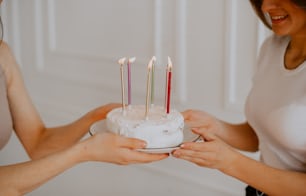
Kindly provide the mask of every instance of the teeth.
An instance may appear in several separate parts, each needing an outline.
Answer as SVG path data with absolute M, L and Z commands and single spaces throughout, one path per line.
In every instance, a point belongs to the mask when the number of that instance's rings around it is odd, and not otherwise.
M 273 16 L 271 18 L 274 20 L 278 20 L 283 19 L 287 16 Z

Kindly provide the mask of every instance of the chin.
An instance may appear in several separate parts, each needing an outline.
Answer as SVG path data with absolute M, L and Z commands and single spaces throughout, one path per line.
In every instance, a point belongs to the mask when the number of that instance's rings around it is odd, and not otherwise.
M 276 35 L 281 36 L 285 36 L 289 35 L 288 31 L 282 30 L 284 29 L 280 29 L 274 28 L 272 26 L 272 30 Z

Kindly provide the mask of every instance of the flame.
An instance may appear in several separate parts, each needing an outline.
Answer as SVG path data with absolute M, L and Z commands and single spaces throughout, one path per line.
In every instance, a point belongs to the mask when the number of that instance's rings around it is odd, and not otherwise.
M 170 57 L 168 55 L 168 69 L 171 70 L 172 68 L 172 62 Z
M 125 63 L 126 57 L 122 57 L 124 58 L 119 59 L 118 62 L 121 66 L 122 65 Z
M 136 58 L 137 57 L 133 57 L 128 59 L 128 63 L 132 63 L 135 62 Z

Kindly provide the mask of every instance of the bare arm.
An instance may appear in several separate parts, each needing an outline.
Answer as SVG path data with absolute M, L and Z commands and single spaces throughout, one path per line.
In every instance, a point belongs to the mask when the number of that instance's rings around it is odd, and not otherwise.
M 35 160 L 17 164 L 0 167 L 0 193 L 4 195 L 21 195 L 30 191 L 49 180 L 51 178 L 59 174 L 78 163 L 86 161 L 98 161 L 118 164 L 145 163 L 160 160 L 169 156 L 166 154 L 148 154 L 136 151 L 135 149 L 145 147 L 144 141 L 128 138 L 121 137 L 114 134 L 105 133 L 96 135 L 78 143 L 79 139 L 87 132 L 90 125 L 97 120 L 105 118 L 107 112 L 111 109 L 118 106 L 117 104 L 109 104 L 93 110 L 86 114 L 81 118 L 70 124 L 53 128 L 46 128 L 30 99 L 27 93 L 17 64 L 7 45 L 4 43 L 0 45 L 0 64 L 3 66 L 7 80 L 8 90 L 8 99 L 13 120 L 13 127 L 17 135 L 27 152 Z
M 107 104 L 91 111 L 86 114 L 77 120 L 69 124 L 62 126 L 51 128 L 46 128 L 39 132 L 42 132 L 37 139 L 35 144 L 30 152 L 31 158 L 35 159 L 50 153 L 67 148 L 79 141 L 84 135 L 88 133 L 89 128 L 96 120 L 104 119 L 109 111 L 115 107 L 122 106 L 119 104 Z M 25 132 L 21 132 L 20 137 L 28 137 L 22 134 Z
M 306 173 L 298 172 L 277 169 L 266 165 L 250 158 L 240 153 L 224 142 L 220 138 L 213 134 L 196 128 L 195 132 L 199 134 L 204 138 L 205 142 L 192 143 L 192 142 L 183 144 L 180 149 L 176 150 L 173 154 L 174 156 L 194 163 L 200 166 L 217 169 L 226 174 L 234 177 L 264 192 L 269 195 L 294 195 L 299 196 L 306 195 L 306 190 L 304 187 L 306 184 Z
M 88 131 L 91 124 L 98 120 L 105 118 L 107 113 L 112 109 L 121 105 L 117 104 L 108 104 L 97 108 L 89 112 L 77 120 L 69 124 L 51 128 L 46 128 L 31 100 L 27 92 L 18 66 L 8 46 L 4 42 L 0 46 L 0 62 L 4 68 L 8 86 L 8 99 L 13 120 L 13 124 L 16 134 L 31 158 L 38 158 L 44 155 L 64 149 L 74 144 L 82 138 Z
M 302 196 L 306 195 L 305 184 L 306 186 L 306 173 L 290 171 L 288 170 L 282 170 L 271 167 L 259 162 L 252 159 L 241 154 L 239 154 L 235 159 L 231 165 L 231 166 L 223 169 L 223 172 L 253 186 L 269 195 L 284 195 L 288 194 L 298 196 Z
M 0 195 L 22 195 L 33 190 L 53 177 L 79 163 L 87 161 L 96 161 L 113 163 L 121 165 L 136 163 L 146 163 L 163 159 L 169 156 L 166 154 L 148 154 L 136 151 L 135 149 L 145 147 L 145 142 L 135 139 L 122 137 L 111 133 L 101 133 L 89 138 L 71 147 L 66 149 L 35 160 L 8 166 L 0 166 Z
M 258 140 L 257 136 L 253 130 L 249 125 L 248 123 L 238 124 L 232 124 L 222 121 L 220 121 L 222 128 L 219 133 L 217 135 L 229 144 L 234 147 L 241 150 L 254 152 L 258 150 Z
M 5 166 L 0 166 L 0 193 L 4 195 L 13 195 L 11 196 L 23 195 L 33 190 L 39 186 L 46 182 L 53 177 L 59 174 L 65 170 L 73 166 L 76 162 L 72 151 L 64 151 L 39 159 L 32 161 Z

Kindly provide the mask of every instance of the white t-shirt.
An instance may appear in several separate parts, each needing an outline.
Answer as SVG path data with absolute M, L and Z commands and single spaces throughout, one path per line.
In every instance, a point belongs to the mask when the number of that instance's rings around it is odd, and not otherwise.
M 297 171 L 306 172 L 306 61 L 294 70 L 289 70 L 285 68 L 284 61 L 285 52 L 290 40 L 290 37 L 280 37 L 273 35 L 266 40 L 262 46 L 258 61 L 257 69 L 253 79 L 253 86 L 247 99 L 245 110 L 247 119 L 249 123 L 253 128 L 258 136 L 259 140 L 259 148 L 261 155 L 261 161 L 268 165 L 276 168 Z

